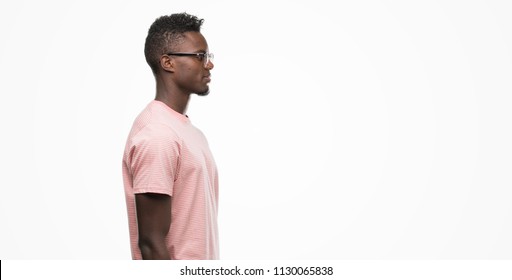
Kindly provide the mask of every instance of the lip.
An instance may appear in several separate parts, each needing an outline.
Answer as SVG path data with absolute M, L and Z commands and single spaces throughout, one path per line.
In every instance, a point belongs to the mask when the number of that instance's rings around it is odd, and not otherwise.
M 211 75 L 206 75 L 208 76 L 204 76 L 203 79 L 204 79 L 208 82 L 212 81 L 211 80 Z

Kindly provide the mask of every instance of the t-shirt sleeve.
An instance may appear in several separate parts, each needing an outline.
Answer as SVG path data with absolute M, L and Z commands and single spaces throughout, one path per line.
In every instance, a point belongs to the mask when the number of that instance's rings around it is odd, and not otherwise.
M 179 170 L 180 142 L 175 132 L 170 128 L 163 125 L 148 125 L 136 134 L 132 139 L 130 147 L 129 161 L 133 182 L 133 189 L 134 193 L 153 193 L 166 194 L 172 196 L 174 188 L 174 184 Z

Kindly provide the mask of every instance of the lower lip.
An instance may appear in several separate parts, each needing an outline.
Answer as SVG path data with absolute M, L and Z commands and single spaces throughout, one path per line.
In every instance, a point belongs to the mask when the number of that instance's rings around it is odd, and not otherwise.
M 207 81 L 205 82 L 209 82 L 212 80 L 210 79 L 212 78 L 208 77 L 203 78 Z

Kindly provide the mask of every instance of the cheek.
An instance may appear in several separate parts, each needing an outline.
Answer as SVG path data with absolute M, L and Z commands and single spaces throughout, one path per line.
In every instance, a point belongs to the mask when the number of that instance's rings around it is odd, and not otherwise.
M 198 69 L 197 65 L 189 64 L 186 65 L 182 65 L 184 66 L 180 69 L 183 76 L 193 76 L 201 71 Z
M 199 65 L 182 65 L 177 72 L 176 78 L 176 82 L 180 84 L 180 86 L 187 88 L 190 88 L 190 90 L 197 90 L 199 89 L 194 89 L 201 83 L 202 79 L 202 70 L 197 66 Z
M 182 65 L 178 70 L 176 73 L 176 76 L 179 80 L 184 81 L 188 79 L 193 74 L 191 74 L 193 71 L 192 67 L 191 67 L 187 65 Z

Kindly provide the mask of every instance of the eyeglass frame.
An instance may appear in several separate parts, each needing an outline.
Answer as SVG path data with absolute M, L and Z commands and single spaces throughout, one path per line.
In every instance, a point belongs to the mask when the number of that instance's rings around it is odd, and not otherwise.
M 213 53 L 205 52 L 194 53 L 182 52 L 171 52 L 165 54 L 171 56 L 171 55 L 178 56 L 195 56 L 201 61 L 203 61 L 203 64 L 205 67 L 208 66 L 208 63 L 211 62 L 213 63 L 214 55 Z

